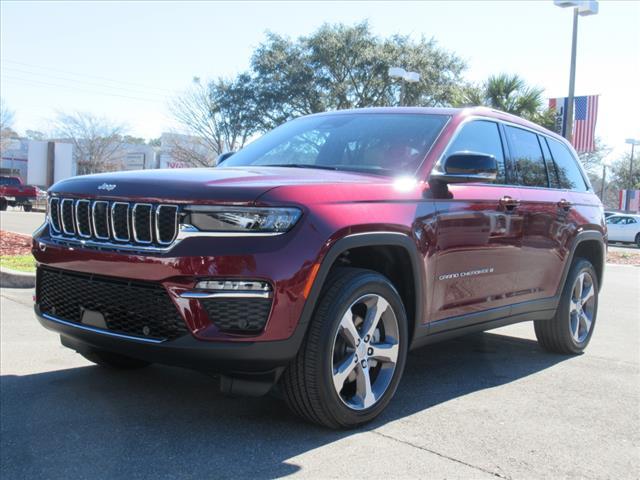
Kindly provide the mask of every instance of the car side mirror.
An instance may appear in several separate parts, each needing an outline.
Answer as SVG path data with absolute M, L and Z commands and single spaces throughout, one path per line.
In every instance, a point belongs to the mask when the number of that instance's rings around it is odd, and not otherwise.
M 216 166 L 219 165 L 234 154 L 235 153 L 237 153 L 234 151 L 230 151 L 223 153 L 218 156 L 216 162 Z
M 467 151 L 463 151 L 453 153 L 447 156 L 439 167 L 431 173 L 430 180 L 434 180 L 444 184 L 455 183 L 492 182 L 496 180 L 498 171 L 496 158 L 492 155 Z

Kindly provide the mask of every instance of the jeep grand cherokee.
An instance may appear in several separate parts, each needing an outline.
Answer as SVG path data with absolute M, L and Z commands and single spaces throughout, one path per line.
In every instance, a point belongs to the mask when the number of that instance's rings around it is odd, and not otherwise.
M 280 126 L 212 168 L 111 173 L 78 177 L 57 183 L 49 190 L 47 222 L 34 234 L 33 251 L 38 263 L 35 311 L 43 326 L 58 333 L 63 343 L 97 364 L 114 368 L 140 368 L 154 362 L 182 366 L 219 374 L 224 392 L 258 395 L 268 393 L 277 383 L 292 411 L 309 420 L 334 428 L 352 427 L 374 419 L 387 405 L 396 391 L 410 349 L 443 339 L 523 321 L 533 321 L 540 345 L 549 351 L 570 354 L 582 353 L 593 333 L 604 266 L 605 227 L 602 208 L 571 146 L 562 138 L 530 122 L 490 109 L 379 108 L 334 112 L 303 117 Z

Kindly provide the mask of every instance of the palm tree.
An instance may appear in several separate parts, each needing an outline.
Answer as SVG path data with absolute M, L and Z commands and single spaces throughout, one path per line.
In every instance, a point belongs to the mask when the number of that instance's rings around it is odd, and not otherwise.
M 504 73 L 490 76 L 486 82 L 479 86 L 468 86 L 463 89 L 458 104 L 463 105 L 481 105 L 493 108 L 525 118 L 538 123 L 548 128 L 553 128 L 554 122 L 554 116 L 544 104 L 543 89 L 536 87 L 528 86 L 524 80 L 516 74 L 511 75 Z

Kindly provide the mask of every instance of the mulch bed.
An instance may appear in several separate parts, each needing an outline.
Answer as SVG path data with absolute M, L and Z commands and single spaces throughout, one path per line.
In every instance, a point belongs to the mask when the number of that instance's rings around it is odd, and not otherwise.
M 0 230 L 0 255 L 25 255 L 31 253 L 31 236 Z
M 609 251 L 607 255 L 607 262 L 610 263 L 626 265 L 633 265 L 640 266 L 640 253 L 635 253 L 613 252 Z

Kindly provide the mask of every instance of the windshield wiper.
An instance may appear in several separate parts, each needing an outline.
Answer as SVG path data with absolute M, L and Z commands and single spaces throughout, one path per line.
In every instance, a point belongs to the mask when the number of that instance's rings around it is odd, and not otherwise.
M 278 167 L 301 168 L 320 169 L 327 170 L 339 170 L 338 167 L 322 165 L 310 164 L 268 164 L 260 166 L 271 167 Z

